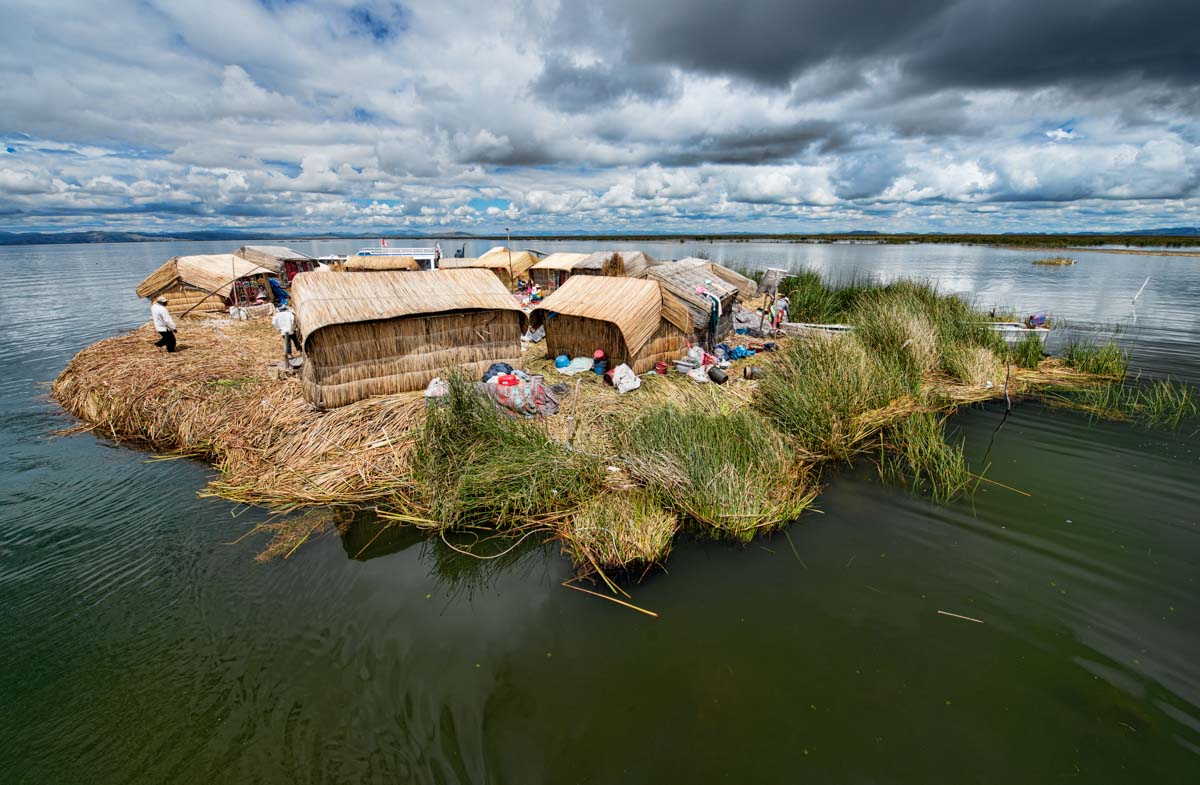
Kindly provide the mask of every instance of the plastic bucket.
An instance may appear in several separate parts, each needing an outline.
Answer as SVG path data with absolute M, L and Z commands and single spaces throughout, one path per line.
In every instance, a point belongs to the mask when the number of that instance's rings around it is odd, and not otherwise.
M 655 369 L 655 373 L 659 375 L 666 375 L 668 371 L 668 364 L 664 361 L 660 361 L 656 363 Z
M 593 364 L 593 372 L 602 376 L 606 373 L 608 364 L 606 360 L 596 360 Z
M 727 380 L 727 374 L 721 369 L 714 366 L 709 368 L 708 372 L 708 376 L 711 381 L 718 384 L 724 384 Z
M 758 379 L 762 378 L 763 374 L 762 368 L 755 366 L 746 366 L 743 371 L 743 375 L 745 379 Z

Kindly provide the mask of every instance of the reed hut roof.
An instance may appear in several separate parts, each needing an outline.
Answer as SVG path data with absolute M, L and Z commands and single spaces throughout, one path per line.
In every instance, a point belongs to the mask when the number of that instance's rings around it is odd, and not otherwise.
M 658 329 L 662 318 L 689 335 L 693 329 L 693 318 L 682 302 L 663 289 L 659 281 L 619 277 L 573 276 L 543 301 L 530 317 L 539 322 L 548 312 L 612 322 L 621 332 L 630 354 L 637 354 Z
M 672 294 L 689 303 L 703 313 L 707 313 L 711 307 L 711 302 L 706 295 L 698 293 L 698 289 L 703 289 L 718 297 L 725 309 L 738 296 L 738 289 L 730 285 L 720 278 L 715 276 L 703 265 L 676 262 L 657 266 L 647 271 L 647 278 L 659 281 Z
M 297 318 L 306 338 L 321 328 L 332 325 L 468 310 L 521 310 L 513 296 L 491 271 L 480 269 L 459 269 L 411 273 L 399 271 L 374 272 L 362 275 L 343 275 L 300 273 L 292 282 L 292 292 Z
M 641 277 L 647 269 L 660 263 L 648 254 L 638 251 L 614 251 L 610 250 L 592 253 L 576 264 L 572 269 L 576 271 L 584 271 L 594 274 L 633 277 Z M 616 262 L 614 267 L 613 260 L 616 256 Z
M 240 278 L 255 275 L 272 274 L 274 270 L 259 264 L 253 263 L 233 254 L 214 254 L 210 255 L 177 256 L 160 266 L 136 287 L 137 297 L 151 297 L 179 283 L 228 298 L 234 281 Z
M 714 279 L 718 278 L 737 289 L 739 299 L 750 298 L 756 294 L 759 285 L 755 280 L 722 265 L 696 257 L 687 257 L 674 263 L 674 265 L 688 264 L 702 266 L 707 270 L 710 278 Z
M 413 257 L 409 256 L 383 255 L 366 255 L 362 256 L 349 256 L 345 262 L 345 270 L 358 272 L 365 271 L 416 271 L 420 269 L 419 265 Z
M 531 269 L 536 270 L 556 270 L 569 271 L 573 269 L 575 265 L 588 257 L 588 254 L 576 253 L 558 252 L 547 256 L 536 263 Z
M 286 260 L 314 260 L 312 256 L 284 246 L 258 245 L 247 245 L 238 249 L 234 254 L 252 261 L 259 261 L 254 256 L 270 257 L 281 261 Z
M 481 268 L 482 266 L 477 264 L 478 258 L 472 257 L 470 258 L 443 258 L 439 263 L 439 269 L 458 269 Z
M 510 270 L 510 257 L 511 259 L 511 272 L 514 277 L 523 274 L 537 262 L 537 258 L 531 253 L 527 251 L 512 251 L 510 256 L 509 249 L 498 246 L 491 249 L 473 261 L 472 267 L 483 267 L 491 269 L 502 269 L 506 271 Z

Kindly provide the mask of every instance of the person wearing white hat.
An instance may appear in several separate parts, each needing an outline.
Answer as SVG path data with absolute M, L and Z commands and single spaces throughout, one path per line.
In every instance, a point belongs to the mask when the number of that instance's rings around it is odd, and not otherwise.
M 151 307 L 151 314 L 154 328 L 159 334 L 159 339 L 153 346 L 160 347 L 165 347 L 167 352 L 176 352 L 175 332 L 177 327 L 167 307 L 168 299 L 161 295 Z
M 300 341 L 295 333 L 295 325 L 296 319 L 295 315 L 290 309 L 286 301 L 280 304 L 278 311 L 272 319 L 272 324 L 283 336 L 284 342 L 285 360 L 290 360 L 291 352 L 293 346 L 298 353 L 301 349 Z

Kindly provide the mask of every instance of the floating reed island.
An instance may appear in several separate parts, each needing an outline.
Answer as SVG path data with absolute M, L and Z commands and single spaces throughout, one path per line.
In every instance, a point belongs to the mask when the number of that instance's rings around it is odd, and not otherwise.
M 689 303 L 672 295 L 687 275 L 640 279 L 573 275 L 530 317 L 511 307 L 512 299 L 491 270 L 467 268 L 441 272 L 303 273 L 293 285 L 310 366 L 299 375 L 279 368 L 280 336 L 264 321 L 182 318 L 178 354 L 159 354 L 149 325 L 80 351 L 53 384 L 52 397 L 83 422 L 76 430 L 212 463 L 218 474 L 201 493 L 282 511 L 311 507 L 376 508 L 387 523 L 441 531 L 492 532 L 501 537 L 543 536 L 558 541 L 580 574 L 601 576 L 663 563 L 680 530 L 741 542 L 786 525 L 817 503 L 823 467 L 853 458 L 878 462 L 882 477 L 943 502 L 971 491 L 981 479 L 946 436 L 944 419 L 958 407 L 995 398 L 1030 396 L 1100 414 L 1175 424 L 1196 410 L 1189 390 L 1169 385 L 1145 391 L 1125 381 L 1126 357 L 1117 346 L 1073 346 L 1064 358 L 1045 358 L 1037 336 L 1011 346 L 968 304 L 920 282 L 831 286 L 810 272 L 788 277 L 780 287 L 796 321 L 854 326 L 838 333 L 814 329 L 774 339 L 775 349 L 732 364 L 725 384 L 695 382 L 688 374 L 645 372 L 639 388 L 623 394 L 589 371 L 569 379 L 556 371 L 553 355 L 563 348 L 589 350 L 601 341 L 614 360 L 626 354 L 640 373 L 681 352 L 697 334 Z M 501 359 L 555 384 L 558 414 L 523 418 L 501 411 L 478 388 L 484 360 Z M 422 369 L 446 380 L 444 396 L 429 404 L 419 390 Z M 517 330 L 545 327 L 546 341 L 520 344 Z M 407 392 L 378 395 L 380 378 L 405 381 Z M 306 296 L 313 275 L 341 279 Z M 748 288 L 741 277 L 728 279 L 720 291 Z M 727 338 L 729 345 L 747 347 L 754 338 Z
M 1033 265 L 1050 266 L 1068 266 L 1076 264 L 1076 260 L 1071 258 L 1060 256 L 1038 258 L 1033 261 Z

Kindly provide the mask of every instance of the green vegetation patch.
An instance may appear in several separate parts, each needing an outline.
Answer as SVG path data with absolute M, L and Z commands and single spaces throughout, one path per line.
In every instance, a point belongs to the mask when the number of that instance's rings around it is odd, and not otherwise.
M 626 465 L 635 479 L 647 488 L 661 504 L 700 526 L 702 531 L 748 542 L 762 528 L 776 528 L 795 518 L 812 503 L 816 492 L 809 473 L 800 467 L 784 439 L 750 410 L 740 410 L 721 415 L 690 411 L 670 405 L 659 407 L 640 415 L 621 436 Z

